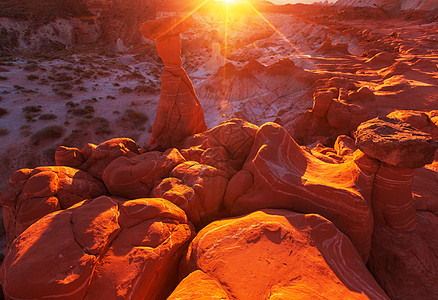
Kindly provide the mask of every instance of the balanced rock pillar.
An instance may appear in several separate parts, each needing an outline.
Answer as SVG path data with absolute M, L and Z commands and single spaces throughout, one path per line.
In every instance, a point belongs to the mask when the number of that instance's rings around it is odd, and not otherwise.
M 145 37 L 156 41 L 156 48 L 165 66 L 161 76 L 161 94 L 153 128 L 149 145 L 151 149 L 158 150 L 165 150 L 176 145 L 186 137 L 205 131 L 207 127 L 206 126 L 202 109 L 192 83 L 182 66 L 181 51 L 181 39 L 179 34 L 190 28 L 192 22 L 190 18 L 186 19 L 178 17 L 170 17 L 162 19 L 149 21 L 141 25 L 140 30 Z

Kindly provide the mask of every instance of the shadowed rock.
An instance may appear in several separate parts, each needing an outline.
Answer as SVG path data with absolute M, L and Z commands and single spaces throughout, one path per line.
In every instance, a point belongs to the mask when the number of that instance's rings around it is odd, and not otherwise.
M 102 179 L 102 175 L 106 167 L 115 159 L 122 156 L 132 157 L 139 153 L 139 148 L 133 140 L 126 138 L 116 138 L 104 142 L 97 146 L 88 143 L 81 151 L 75 148 L 69 148 L 62 146 L 58 147 L 55 154 L 56 165 L 64 165 L 80 169 L 90 174 L 99 179 Z
M 226 173 L 213 167 L 196 163 L 198 162 L 189 161 L 179 165 L 169 174 L 169 178 L 164 179 L 151 193 L 151 197 L 157 197 L 166 199 L 177 205 L 185 211 L 189 219 L 195 226 L 199 227 L 211 221 L 219 218 L 218 214 L 221 208 L 225 192 L 228 182 L 228 177 Z
M 9 245 L 10 243 L 30 226 L 44 216 L 48 214 L 61 209 L 65 209 L 81 201 L 99 196 L 106 193 L 104 185 L 90 175 L 82 171 L 67 167 L 39 167 L 35 169 L 21 169 L 12 174 L 9 181 L 9 188 L 0 194 L 0 202 L 3 207 L 3 220 L 7 234 L 7 241 Z
M 30 227 L 18 237 L 10 247 L 2 266 L 0 278 L 6 298 L 19 298 L 23 299 L 57 297 L 61 298 L 84 299 L 164 299 L 176 285 L 176 273 L 177 265 L 186 245 L 193 233 L 184 213 L 181 209 L 162 199 L 138 199 L 129 201 L 103 196 L 80 204 L 66 210 L 48 215 Z
M 200 163 L 209 165 L 226 172 L 231 177 L 241 169 L 248 155 L 254 140 L 258 127 L 240 119 L 232 119 L 210 130 L 187 138 L 181 143 L 179 148 L 183 156 L 188 160 L 196 161 Z
M 172 169 L 185 161 L 179 151 L 174 148 L 168 150 L 163 153 L 155 151 L 141 154 L 136 156 L 128 157 L 120 157 L 111 162 L 105 170 L 102 177 L 105 184 L 112 195 L 132 199 L 145 197 L 149 197 L 150 191 L 163 179 L 167 177 Z

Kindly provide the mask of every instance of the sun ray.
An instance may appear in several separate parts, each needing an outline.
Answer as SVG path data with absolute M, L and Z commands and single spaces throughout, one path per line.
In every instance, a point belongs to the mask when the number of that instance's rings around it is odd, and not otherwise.
M 168 33 L 170 32 L 180 24 L 187 20 L 189 18 L 195 13 L 208 3 L 211 0 L 205 0 L 198 5 L 191 11 L 182 17 L 181 20 L 180 20 L 163 33 L 163 36 Z
M 292 41 L 291 41 L 274 25 L 258 10 L 257 9 L 252 3 L 247 0 L 241 0 L 244 1 L 261 19 L 270 27 L 287 43 L 297 52 L 301 55 L 303 54 Z M 307 59 L 309 59 L 310 58 L 304 57 L 302 58 Z M 312 61 L 310 59 L 311 64 L 314 65 Z

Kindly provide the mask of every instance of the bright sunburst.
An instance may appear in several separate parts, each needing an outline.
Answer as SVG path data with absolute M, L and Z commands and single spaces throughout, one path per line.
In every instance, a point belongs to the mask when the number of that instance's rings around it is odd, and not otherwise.
M 225 2 L 229 4 L 237 4 L 243 2 L 240 0 L 216 0 L 214 1 Z

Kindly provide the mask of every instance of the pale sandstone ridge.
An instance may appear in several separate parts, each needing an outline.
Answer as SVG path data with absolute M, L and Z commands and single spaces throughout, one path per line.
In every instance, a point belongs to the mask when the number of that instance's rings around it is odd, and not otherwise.
M 47 298 L 94 299 L 162 299 L 168 295 L 176 284 L 177 265 L 193 232 L 183 211 L 174 205 L 162 199 L 138 199 L 129 201 L 119 198 L 103 196 L 95 199 L 80 203 L 67 210 L 55 212 L 44 217 L 30 227 L 11 244 L 1 269 L 0 278 L 6 298 L 22 299 Z
M 243 217 L 227 219 L 211 223 L 200 231 L 190 245 L 186 259 L 181 266 L 185 273 L 193 272 L 181 282 L 169 299 L 192 299 L 193 291 L 196 287 L 195 299 L 200 299 L 200 293 L 207 294 L 212 291 L 228 297 L 221 299 L 288 299 L 320 297 L 322 295 L 330 299 L 389 299 L 371 276 L 350 240 L 343 234 L 328 220 L 316 214 L 301 214 L 283 210 L 266 210 L 253 213 Z

